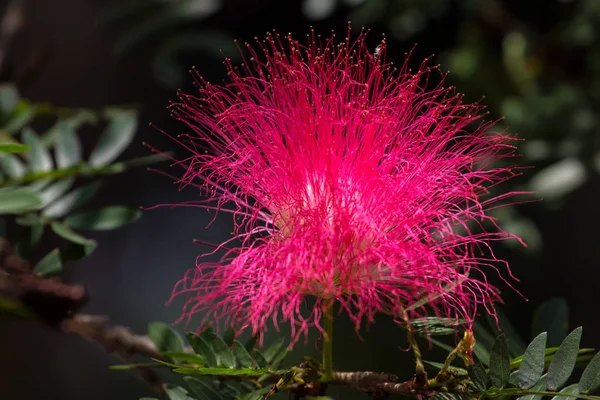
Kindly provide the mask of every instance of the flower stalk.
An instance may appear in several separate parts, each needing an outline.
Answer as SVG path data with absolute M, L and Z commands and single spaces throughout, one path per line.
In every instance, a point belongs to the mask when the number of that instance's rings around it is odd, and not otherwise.
M 323 344 L 323 359 L 322 363 L 324 371 L 322 378 L 322 382 L 327 383 L 333 381 L 333 300 L 327 300 L 325 303 L 322 318 L 325 334 Z

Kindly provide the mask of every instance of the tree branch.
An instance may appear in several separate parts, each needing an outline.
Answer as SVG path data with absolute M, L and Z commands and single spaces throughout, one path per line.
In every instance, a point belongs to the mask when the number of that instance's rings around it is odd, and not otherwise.
M 155 358 L 164 358 L 149 337 L 134 334 L 127 328 L 120 326 L 111 326 L 107 318 L 76 313 L 88 300 L 85 288 L 80 285 L 70 285 L 53 278 L 40 277 L 31 270 L 31 265 L 16 255 L 10 243 L 0 237 L 0 304 L 16 315 L 37 320 L 52 329 L 74 334 L 86 339 L 103 345 L 107 352 L 116 353 L 126 362 L 131 363 L 131 355 L 140 354 Z M 155 371 L 149 368 L 138 368 L 135 373 L 161 396 L 165 393 L 163 382 Z
M 24 17 L 23 16 L 23 0 L 12 0 L 5 10 L 4 16 L 0 22 L 0 76 L 2 76 L 3 68 L 10 45 L 14 37 L 23 24 Z
M 138 354 L 153 358 L 166 360 L 149 337 L 145 335 L 137 335 L 131 332 L 129 328 L 122 326 L 110 326 L 108 318 L 104 317 L 85 314 L 78 314 L 64 321 L 61 325 L 61 330 L 66 333 L 72 333 L 90 341 L 100 344 L 110 353 L 118 353 L 126 355 L 131 355 Z
M 400 395 L 409 395 L 411 396 L 422 395 L 429 397 L 437 392 L 433 390 L 416 388 L 413 380 L 402 382 L 397 382 L 399 377 L 389 374 L 365 371 L 366 372 L 334 372 L 334 379 L 330 384 L 346 386 L 350 386 L 362 391 L 372 393 L 384 393 Z

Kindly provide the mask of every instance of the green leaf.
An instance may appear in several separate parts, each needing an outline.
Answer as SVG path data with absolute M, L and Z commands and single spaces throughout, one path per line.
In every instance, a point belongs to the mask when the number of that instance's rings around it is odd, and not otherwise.
M 458 377 L 463 377 L 468 376 L 468 371 L 462 368 L 460 368 L 453 366 L 449 366 L 447 371 L 452 371 L 456 373 Z M 443 367 L 444 364 L 437 362 L 436 362 L 425 360 L 422 362 L 433 367 L 439 370 Z
M 516 330 L 510 322 L 510 321 L 501 310 L 500 308 L 497 308 L 497 313 L 498 323 L 502 331 L 506 335 L 507 341 L 509 348 L 509 352 L 513 358 L 523 354 L 525 350 L 526 346 L 519 335 Z M 496 321 L 488 314 L 486 314 L 486 317 L 491 328 L 492 327 L 496 327 Z
M 101 209 L 77 214 L 69 216 L 65 219 L 65 223 L 71 227 L 76 229 L 91 230 L 111 230 L 132 222 L 141 217 L 141 211 L 121 206 L 112 206 Z
M 17 179 L 25 175 L 26 171 L 25 167 L 18 157 L 8 154 L 0 153 L 0 169 L 11 179 Z
M 97 181 L 86 185 L 76 189 L 58 200 L 54 202 L 43 210 L 42 215 L 49 218 L 59 218 L 63 217 L 73 210 L 83 205 L 95 195 L 101 186 L 101 182 Z
M 457 333 L 455 328 L 466 321 L 459 319 L 432 317 L 422 317 L 411 321 L 410 326 L 414 329 L 416 333 L 430 336 L 433 335 L 448 335 Z
M 70 189 L 73 184 L 75 180 L 72 176 L 68 178 L 62 179 L 52 184 L 40 193 L 40 197 L 42 201 L 41 207 L 45 207 L 53 202 L 61 196 L 68 190 Z
M 34 251 L 37 247 L 41 239 L 45 229 L 45 225 L 42 221 L 37 213 L 33 212 L 31 213 L 23 214 L 16 218 L 15 217 L 15 222 L 25 228 L 22 232 L 21 237 L 18 241 L 15 248 L 16 251 L 19 256 L 24 259 L 30 259 Z
M 19 101 L 6 122 L 1 128 L 3 130 L 11 134 L 17 133 L 31 121 L 35 116 L 37 111 L 37 107 L 28 103 L 26 100 Z
M 499 389 L 504 388 L 509 381 L 510 371 L 510 358 L 506 338 L 504 334 L 500 334 L 497 338 L 492 347 L 490 355 L 490 379 L 493 386 Z
M 235 399 L 239 398 L 240 394 L 239 390 L 238 390 L 233 386 L 224 382 L 222 382 L 219 391 L 225 399 Z
M 469 400 L 470 398 L 469 396 L 465 394 L 461 394 L 445 392 L 439 392 L 429 398 L 432 400 Z
M 572 384 L 562 389 L 559 393 L 568 394 L 578 395 L 580 393 L 579 390 L 578 384 Z M 552 398 L 552 400 L 562 400 L 569 399 L 569 397 L 561 396 L 557 395 Z
M 265 400 L 265 396 L 270 392 L 271 388 L 269 387 L 265 387 L 246 394 L 238 399 L 241 400 Z
M 235 368 L 236 364 L 235 358 L 226 343 L 220 337 L 216 335 L 212 329 L 207 329 L 199 335 L 203 338 L 213 351 L 216 357 L 216 366 L 222 367 Z
M 288 349 L 287 347 L 280 351 L 277 355 L 272 361 L 270 365 L 272 369 L 278 369 L 282 361 L 284 360 L 288 353 Z
M 481 363 L 487 366 L 489 366 L 490 362 L 490 354 L 488 350 L 480 343 L 476 341 L 474 348 L 473 347 L 473 352 L 478 359 L 479 359 Z
M 488 388 L 489 384 L 489 378 L 484 368 L 481 363 L 477 363 L 466 368 L 471 379 L 473 387 L 475 388 L 477 392 L 484 392 Z
M 64 265 L 69 262 L 76 261 L 80 260 L 90 255 L 97 247 L 97 242 L 88 238 L 86 244 L 80 243 L 75 243 L 71 242 L 69 246 L 65 248 L 61 249 L 61 257 Z
M 189 376 L 185 376 L 184 379 L 190 392 L 196 399 L 201 400 L 215 400 L 224 398 L 212 387 L 212 385 L 207 383 L 200 379 Z
M 233 353 L 242 367 L 247 368 L 251 368 L 254 364 L 253 359 L 243 345 L 239 341 L 235 340 L 233 342 Z
M 63 265 L 60 252 L 60 249 L 54 249 L 38 262 L 33 269 L 33 272 L 41 276 L 46 276 L 55 274 L 59 272 L 63 269 Z
M 430 339 L 432 343 L 433 344 L 446 351 L 449 353 L 453 351 L 453 348 L 445 343 L 444 343 L 441 341 L 432 338 Z
M 19 100 L 19 94 L 17 89 L 15 85 L 11 83 L 4 83 L 0 85 L 0 115 L 7 115 L 11 113 L 14 109 Z
M 177 351 L 163 351 L 163 355 L 173 358 L 180 362 L 188 364 L 193 364 L 201 367 L 205 366 L 206 362 L 205 358 L 197 354 L 193 354 Z
M 540 305 L 534 314 L 532 326 L 532 336 L 535 336 L 542 332 L 548 332 L 547 345 L 551 347 L 557 346 L 560 344 L 567 334 L 568 326 L 568 306 L 564 298 L 553 298 Z
M 518 387 L 519 385 L 519 370 L 512 371 L 509 377 L 509 383 L 511 386 Z
M 170 326 L 162 322 L 153 322 L 148 325 L 148 335 L 160 352 L 168 351 L 183 352 L 184 348 L 184 344 L 178 333 Z
M 194 398 L 190 396 L 188 392 L 184 389 L 178 386 L 169 384 L 165 384 L 165 391 L 167 396 L 169 400 L 194 400 Z
M 189 343 L 192 347 L 195 353 L 205 358 L 208 366 L 217 366 L 217 359 L 215 354 L 211 347 L 208 344 L 202 337 L 191 332 L 186 333 L 186 337 Z
M 26 188 L 17 188 L 15 189 L 8 189 L 0 191 L 0 215 L 5 214 L 18 214 L 37 209 L 41 204 L 40 196 L 36 193 Z
M 266 367 L 268 364 L 263 354 L 259 350 L 255 348 L 252 353 L 254 362 L 257 367 L 262 368 Z
M 46 172 L 53 169 L 53 163 L 51 155 L 35 132 L 29 128 L 24 128 L 22 135 L 23 142 L 31 147 L 31 151 L 28 155 L 28 171 L 31 173 Z
M 146 368 L 157 367 L 158 364 L 152 363 L 135 363 L 135 364 L 113 365 L 109 366 L 109 370 L 124 371 L 133 370 L 141 368 Z
M 37 177 L 37 178 L 33 179 L 31 183 L 25 186 L 27 188 L 35 192 L 39 192 L 48 186 L 52 181 L 52 179 L 43 178 L 36 173 Z M 41 173 L 43 175 L 47 173 Z
M 31 150 L 31 147 L 27 145 L 16 143 L 0 143 L 0 153 L 23 153 Z
M 579 384 L 579 391 L 585 394 L 590 392 L 600 387 L 600 351 L 592 359 L 583 372 Z
M 284 338 L 280 337 L 269 347 L 265 350 L 263 351 L 263 355 L 267 362 L 270 363 L 273 361 L 280 350 L 284 343 Z
M 229 376 L 242 376 L 255 377 L 264 375 L 269 373 L 269 370 L 265 368 L 260 369 L 248 368 L 239 369 L 231 368 L 188 368 L 183 367 L 179 368 L 176 368 L 172 371 L 179 374 L 188 375 L 206 375 Z
M 547 383 L 547 374 L 544 374 L 540 379 L 533 387 L 528 390 L 530 390 L 534 392 L 544 391 L 546 387 Z M 518 400 L 542 400 L 543 396 L 544 395 L 524 395 L 526 396 L 519 397 Z
M 82 151 L 80 142 L 75 132 L 74 128 L 64 121 L 60 121 L 55 128 L 58 132 L 55 144 L 55 152 L 56 162 L 59 168 L 66 168 L 76 164 L 81 161 L 81 155 Z
M 92 241 L 73 231 L 67 226 L 59 222 L 52 222 L 51 227 L 52 231 L 61 237 L 73 243 L 84 245 L 90 244 Z
M 544 363 L 547 335 L 545 332 L 538 335 L 529 345 L 525 351 L 519 371 L 519 387 L 523 389 L 529 389 L 539 380 L 543 373 L 544 369 Z
M 93 167 L 97 167 L 109 164 L 116 159 L 126 148 L 130 144 L 134 137 L 137 129 L 137 116 L 135 112 L 131 111 L 122 111 L 113 111 L 111 114 L 111 120 L 107 128 L 89 157 L 89 164 Z
M 563 341 L 548 368 L 547 389 L 554 391 L 566 383 L 572 372 L 575 365 L 579 349 L 579 345 L 583 328 L 579 327 L 570 333 Z

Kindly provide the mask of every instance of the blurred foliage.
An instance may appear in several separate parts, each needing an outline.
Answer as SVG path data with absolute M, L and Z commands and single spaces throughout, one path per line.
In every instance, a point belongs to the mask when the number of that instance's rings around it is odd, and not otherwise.
M 170 87 L 175 87 L 181 84 L 185 78 L 183 72 L 188 70 L 189 66 L 182 65 L 178 58 L 182 53 L 191 51 L 204 53 L 210 56 L 220 56 L 220 50 L 233 54 L 236 50 L 232 36 L 228 33 L 213 29 L 205 28 L 200 22 L 218 13 L 222 7 L 222 0 L 129 0 L 116 7 L 102 18 L 101 25 L 117 29 L 123 30 L 123 34 L 116 43 L 115 52 L 120 55 L 149 42 L 158 42 L 156 47 L 152 65 L 152 70 L 157 81 Z M 188 29 L 191 25 L 194 29 Z
M 140 218 L 140 210 L 119 206 L 112 206 L 90 211 L 80 211 L 96 194 L 101 186 L 101 177 L 122 172 L 131 167 L 164 159 L 158 156 L 122 161 L 116 161 L 133 139 L 137 130 L 137 113 L 131 109 L 111 107 L 100 111 L 58 108 L 45 104 L 33 104 L 25 99 L 21 99 L 15 86 L 9 83 L 0 84 L 0 228 L 0 236 L 16 244 L 16 253 L 25 260 L 31 260 L 47 229 L 66 241 L 68 245 L 53 250 L 38 261 L 33 270 L 39 275 L 47 275 L 59 272 L 65 263 L 78 260 L 90 254 L 96 247 L 96 242 L 85 237 L 81 231 L 114 229 Z M 78 132 L 85 124 L 105 124 L 104 131 L 86 160 Z M 45 132 L 38 134 L 30 127 L 38 117 L 51 117 L 55 122 Z

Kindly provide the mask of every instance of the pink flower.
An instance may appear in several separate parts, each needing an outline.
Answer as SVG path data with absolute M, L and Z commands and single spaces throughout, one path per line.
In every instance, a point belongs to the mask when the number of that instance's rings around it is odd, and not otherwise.
M 231 213 L 236 226 L 231 240 L 216 247 L 223 255 L 218 263 L 201 262 L 175 287 L 174 296 L 187 295 L 182 320 L 206 311 L 205 321 L 214 319 L 261 336 L 270 320 L 277 326 L 281 321 L 291 324 L 293 343 L 315 326 L 320 331 L 324 303 L 334 299 L 339 313 L 346 313 L 358 328 L 373 321 L 377 313 L 414 318 L 433 313 L 441 317 L 464 318 L 470 326 L 479 305 L 494 315 L 493 302 L 500 300 L 499 290 L 488 283 L 485 274 L 507 265 L 495 257 L 489 246 L 491 241 L 517 238 L 498 229 L 485 230 L 484 221 L 495 222 L 484 211 L 516 193 L 485 198 L 489 188 L 516 175 L 515 168 L 496 165 L 496 161 L 514 156 L 513 139 L 502 133 L 489 133 L 492 123 L 481 122 L 483 106 L 461 103 L 462 96 L 439 84 L 431 88 L 430 76 L 438 69 L 424 64 L 414 73 L 405 66 L 398 70 L 385 61 L 385 41 L 373 52 L 366 47 L 364 36 L 335 45 L 333 37 L 324 43 L 312 33 L 306 47 L 291 38 L 274 34 L 258 44 L 259 51 L 247 46 L 251 54 L 238 69 L 226 60 L 229 82 L 215 86 L 197 76 L 198 96 L 179 94 L 180 102 L 172 105 L 175 116 L 186 123 L 194 132 L 179 139 L 191 152 L 181 184 L 198 186 L 206 199 L 188 205 Z M 313 306 L 307 308 L 306 296 L 317 297 Z

